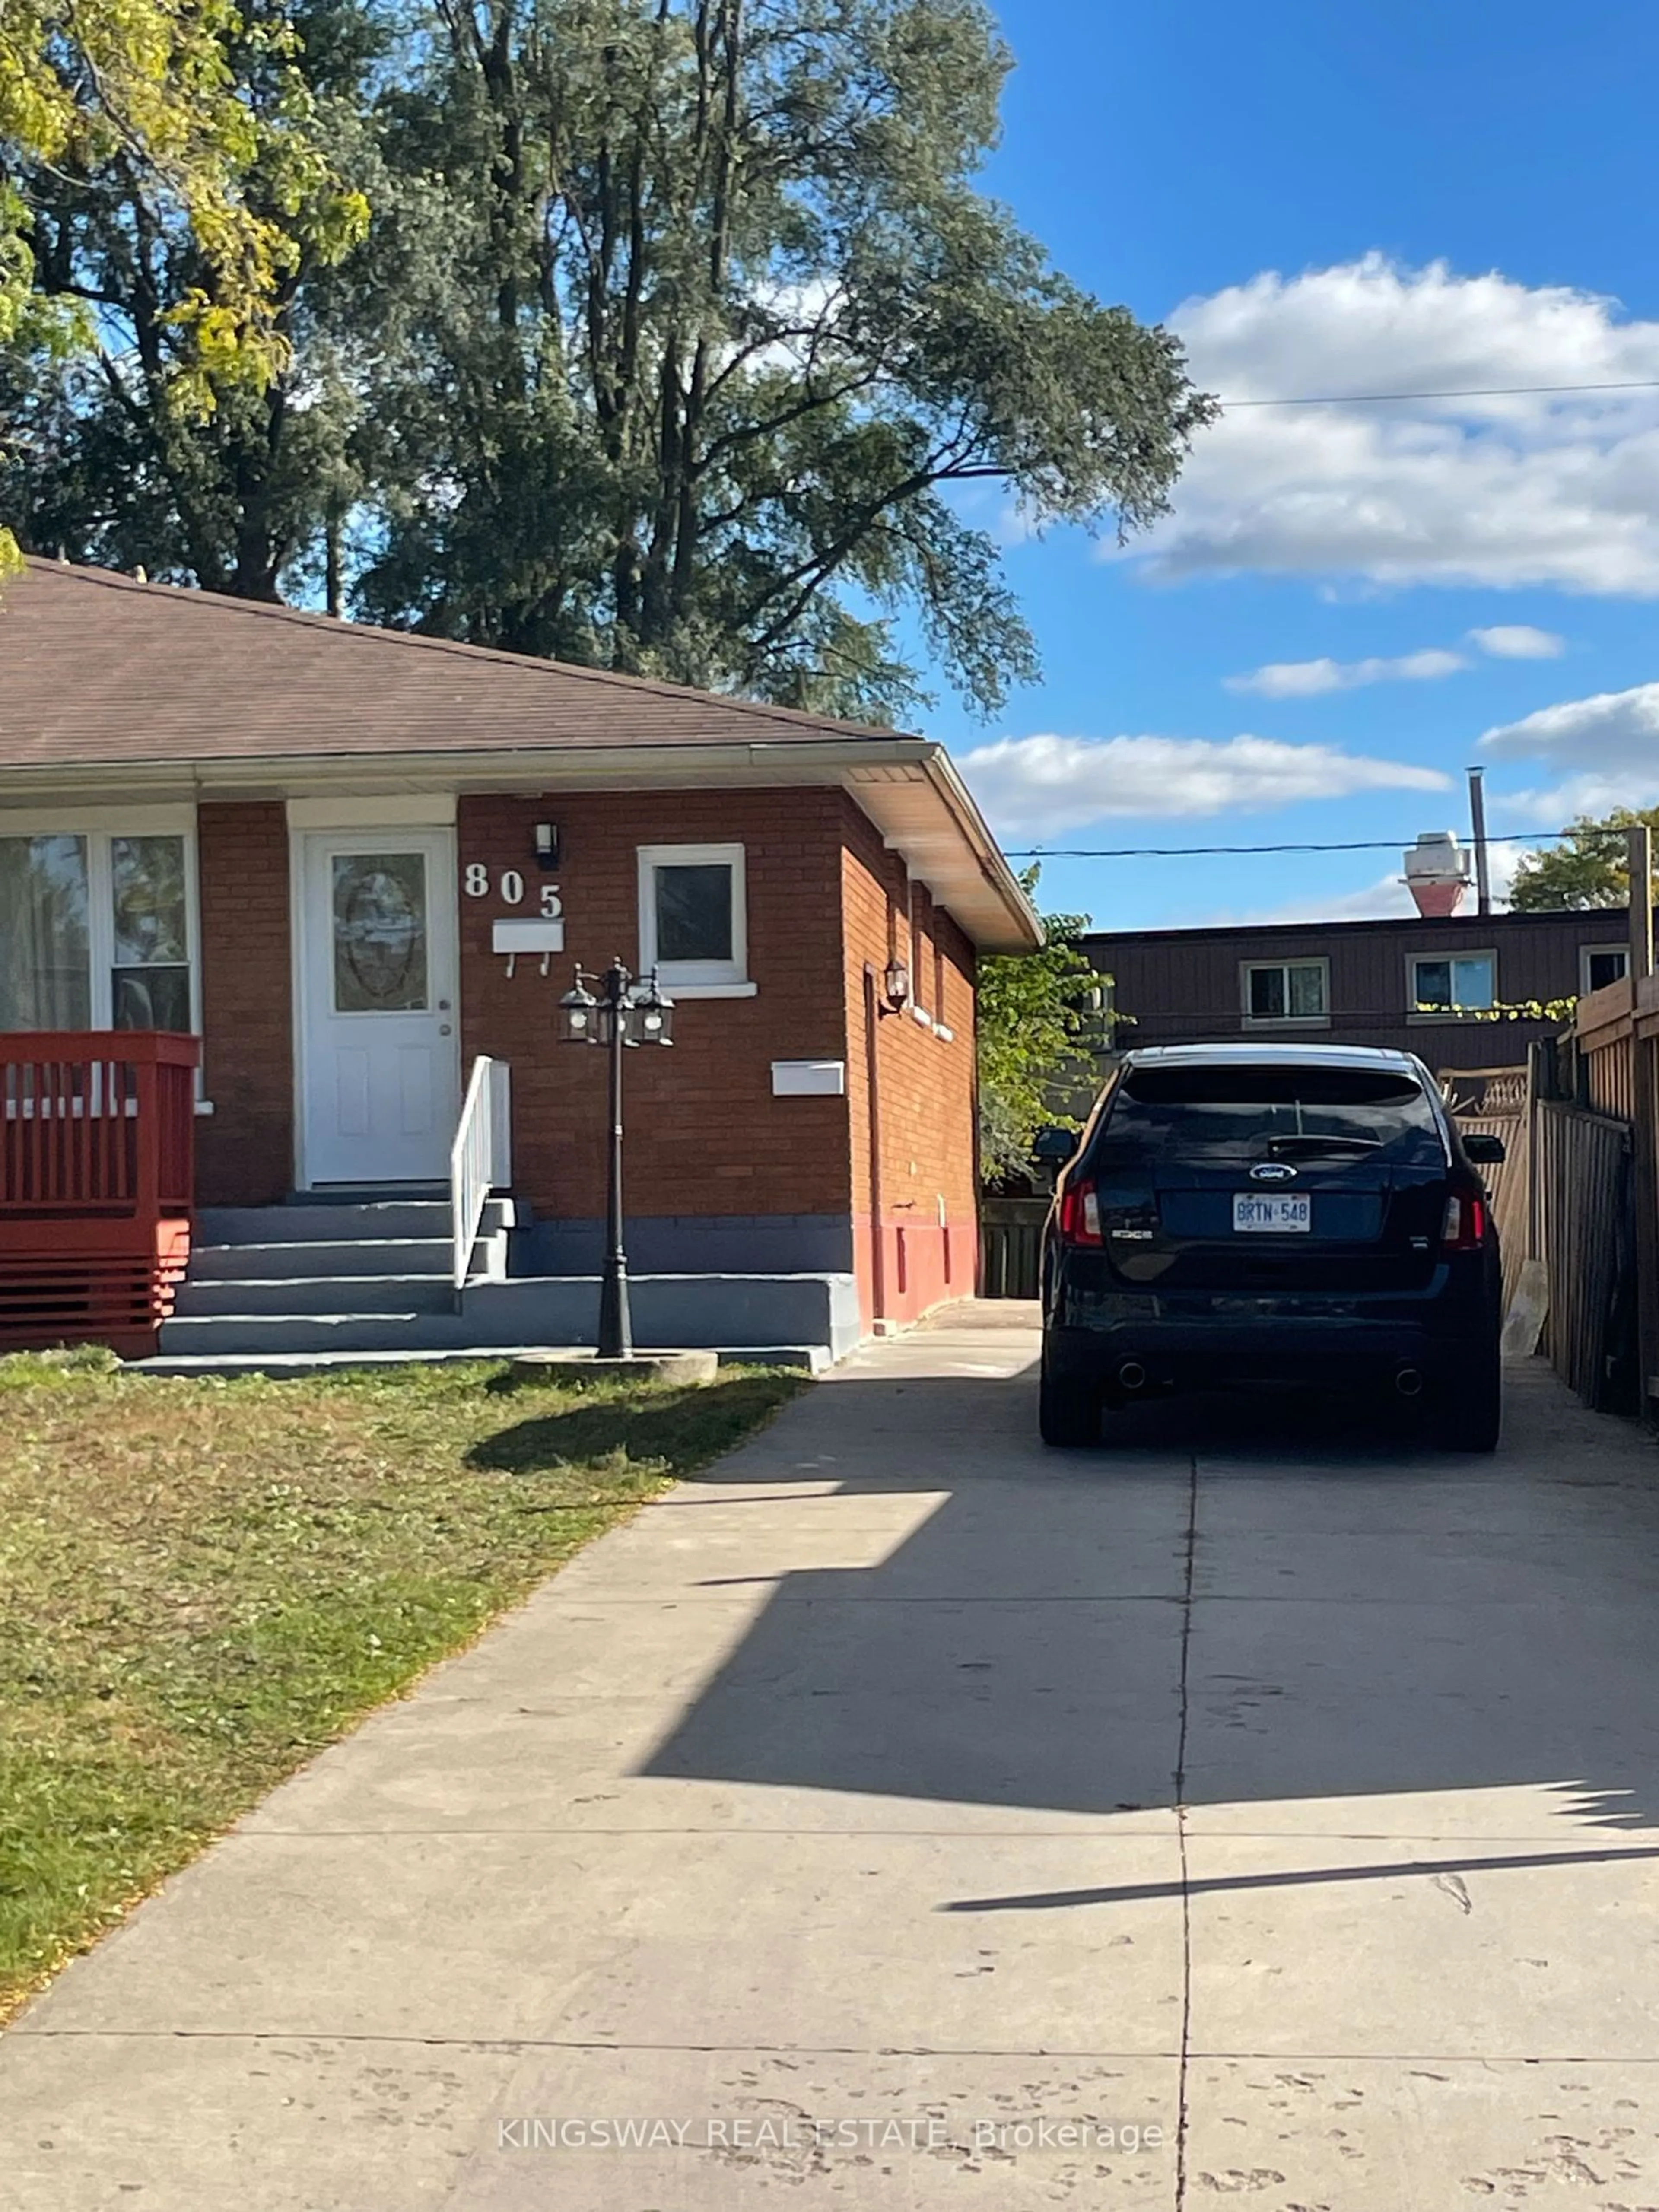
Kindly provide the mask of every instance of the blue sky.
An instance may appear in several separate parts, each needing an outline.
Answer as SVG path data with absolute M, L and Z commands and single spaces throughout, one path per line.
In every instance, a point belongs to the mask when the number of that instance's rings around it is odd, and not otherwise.
M 1009 516 L 1008 571 L 1038 637 L 1045 675 L 987 727 L 942 695 L 927 727 L 953 747 L 1008 846 L 1191 844 L 1401 837 L 1467 823 L 1462 769 L 1485 762 L 1493 830 L 1544 829 L 1583 809 L 1659 799 L 1659 391 L 1231 413 L 1194 453 L 1169 524 L 1119 559 L 1073 531 L 1025 541 Z M 1607 1 L 1273 0 L 1255 9 L 1194 0 L 1177 9 L 1099 0 L 1005 0 L 1000 16 L 1017 62 L 988 181 L 1072 277 L 1148 319 L 1174 319 L 1206 388 L 1255 398 L 1659 379 L 1659 191 L 1653 171 L 1651 87 L 1659 78 L 1659 9 Z M 1393 910 L 1399 858 L 1389 852 L 1273 859 L 1048 862 L 1042 900 L 1114 927 Z

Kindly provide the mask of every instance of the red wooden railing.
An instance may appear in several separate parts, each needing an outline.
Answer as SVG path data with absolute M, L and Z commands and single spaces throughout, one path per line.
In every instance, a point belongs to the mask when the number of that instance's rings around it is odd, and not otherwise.
M 105 1342 L 127 1355 L 151 1350 L 188 1259 L 198 1040 L 165 1032 L 0 1033 L 0 1350 L 79 1341 Z

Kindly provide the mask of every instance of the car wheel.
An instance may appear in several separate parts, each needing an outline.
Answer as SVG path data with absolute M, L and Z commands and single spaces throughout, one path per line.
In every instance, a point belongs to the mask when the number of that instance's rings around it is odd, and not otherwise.
M 1061 1382 L 1044 1373 L 1039 1383 L 1039 1429 L 1042 1442 L 1052 1448 L 1075 1449 L 1094 1444 L 1099 1440 L 1101 1413 L 1099 1398 L 1092 1387 L 1071 1381 Z
M 1450 1450 L 1490 1455 L 1498 1445 L 1502 1419 L 1502 1380 L 1500 1358 L 1495 1346 L 1475 1363 L 1468 1375 L 1440 1386 L 1437 1425 L 1441 1443 Z

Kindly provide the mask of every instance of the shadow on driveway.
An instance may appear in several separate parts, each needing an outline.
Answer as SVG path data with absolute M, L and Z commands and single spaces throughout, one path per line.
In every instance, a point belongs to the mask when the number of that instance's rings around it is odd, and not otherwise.
M 1291 1808 L 1328 1801 L 1382 1801 L 1374 1824 L 1357 1812 L 1344 1831 L 1566 1841 L 1575 1829 L 1644 1829 L 1659 1809 L 1659 1458 L 1634 1429 L 1583 1413 L 1546 1373 L 1517 1378 L 1504 1449 L 1491 1462 L 1430 1452 L 1397 1408 L 1243 1401 L 1139 1409 L 1098 1453 L 1044 1453 L 1034 1440 L 1034 1377 L 975 1370 L 969 1351 L 950 1374 L 882 1375 L 878 1359 L 812 1393 L 780 1429 L 696 1479 L 680 1511 L 731 1495 L 732 1516 L 795 1495 L 788 1530 L 854 1526 L 864 1500 L 914 1499 L 909 1534 L 876 1565 L 787 1570 L 741 1643 L 640 1769 L 646 1774 L 1100 1815 L 1193 1806 Z M 1482 1826 L 1443 1827 L 1447 1793 L 1523 1792 L 1482 1805 Z M 1106 1892 L 962 1901 L 959 1910 L 1089 1901 Z M 711 1575 L 687 1592 L 714 1596 L 757 1578 Z M 1404 1799 L 1435 1799 L 1404 1826 Z

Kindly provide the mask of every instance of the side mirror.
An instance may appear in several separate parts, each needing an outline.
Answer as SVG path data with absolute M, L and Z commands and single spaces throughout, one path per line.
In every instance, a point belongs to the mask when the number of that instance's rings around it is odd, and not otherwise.
M 1076 1132 L 1057 1127 L 1047 1127 L 1037 1133 L 1033 1142 L 1032 1155 L 1034 1159 L 1057 1168 L 1071 1159 L 1077 1150 L 1078 1136 Z
M 1471 1164 L 1484 1165 L 1500 1165 L 1506 1160 L 1506 1148 L 1502 1139 L 1490 1133 L 1474 1131 L 1468 1133 L 1462 1137 L 1463 1150 Z

